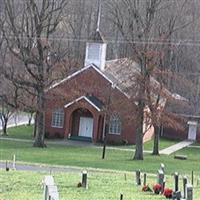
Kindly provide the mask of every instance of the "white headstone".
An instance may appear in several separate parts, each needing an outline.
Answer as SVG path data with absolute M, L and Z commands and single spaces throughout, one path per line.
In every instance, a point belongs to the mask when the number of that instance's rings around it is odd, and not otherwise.
M 54 182 L 54 178 L 51 176 L 45 176 L 44 181 L 44 198 L 42 199 L 47 200 L 59 200 L 59 196 L 58 189 Z
M 16 170 L 16 157 L 14 153 L 13 158 L 13 170 Z
M 57 186 L 53 185 L 55 186 L 48 186 L 48 193 L 49 199 L 47 200 L 51 199 L 49 200 L 59 200 L 59 195 Z
M 186 199 L 189 200 L 193 200 L 193 186 L 191 184 L 187 184 L 186 187 L 187 188 L 186 191 Z

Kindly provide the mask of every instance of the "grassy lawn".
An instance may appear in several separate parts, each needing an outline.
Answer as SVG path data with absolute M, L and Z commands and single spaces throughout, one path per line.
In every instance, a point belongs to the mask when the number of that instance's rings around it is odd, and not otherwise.
M 166 187 L 174 188 L 171 174 L 177 171 L 182 175 L 188 175 L 190 178 L 192 169 L 196 177 L 200 177 L 200 149 L 194 148 L 185 148 L 175 154 L 183 154 L 188 156 L 188 160 L 175 160 L 174 155 L 166 156 L 162 155 L 156 157 L 146 153 L 144 161 L 132 161 L 133 153 L 134 152 L 109 149 L 106 152 L 106 160 L 101 160 L 102 149 L 91 146 L 80 147 L 80 146 L 67 146 L 49 144 L 47 148 L 41 149 L 32 147 L 32 143 L 10 141 L 0 140 L 0 160 L 11 160 L 14 153 L 18 162 L 21 161 L 31 163 L 36 163 L 52 165 L 73 166 L 77 166 L 84 169 L 89 167 L 124 171 L 130 171 L 127 174 L 127 180 L 124 179 L 124 172 L 112 173 L 94 172 L 89 174 L 89 189 L 85 190 L 81 188 L 76 187 L 77 183 L 81 180 L 81 175 L 78 173 L 58 173 L 54 174 L 55 180 L 59 190 L 61 200 L 69 199 L 76 200 L 86 200 L 90 199 L 105 200 L 110 200 L 119 199 L 120 192 L 124 194 L 125 199 L 134 200 L 148 200 L 165 199 L 161 196 L 155 196 L 151 193 L 141 193 L 141 187 L 135 187 L 134 182 L 133 171 L 139 169 L 144 172 L 156 174 L 161 162 L 164 163 L 166 167 L 167 181 Z M 41 188 L 41 182 L 45 174 L 43 173 L 19 172 L 9 171 L 11 172 L 5 172 L 4 170 L 0 170 L 0 199 L 7 200 L 12 200 L 25 199 L 27 200 L 42 199 L 43 192 Z M 21 126 L 23 127 L 13 128 L 9 129 L 9 137 L 17 138 L 31 139 L 32 127 Z M 161 148 L 165 148 L 176 143 L 176 141 L 162 140 L 161 143 Z M 148 182 L 151 187 L 156 181 L 156 177 L 148 175 Z M 194 193 L 194 199 L 197 200 L 200 194 L 200 189 L 195 186 Z M 145 144 L 145 149 L 149 150 L 153 147 L 151 141 Z
M 175 160 L 173 155 L 167 156 L 163 155 L 155 157 L 149 154 L 145 154 L 145 161 L 133 161 L 133 151 L 124 151 L 109 149 L 107 149 L 106 154 L 106 159 L 104 160 L 101 159 L 102 149 L 89 146 L 82 147 L 76 146 L 68 146 L 48 144 L 48 148 L 40 149 L 32 147 L 32 143 L 21 142 L 7 141 L 0 140 L 0 160 L 11 160 L 14 153 L 18 162 L 19 161 L 34 163 L 39 163 L 53 165 L 64 165 L 84 167 L 90 167 L 107 169 L 124 170 L 131 171 L 135 170 L 140 169 L 147 172 L 156 173 L 160 163 L 164 163 L 166 166 L 166 173 L 169 174 L 173 173 L 174 171 L 178 171 L 184 174 L 191 174 L 192 170 L 200 174 L 200 149 L 192 148 L 186 148 L 176 153 L 177 154 L 184 154 L 188 156 L 188 160 Z M 10 137 L 14 137 L 16 135 L 22 138 L 31 138 L 32 127 L 22 126 L 21 127 L 13 128 L 9 129 Z M 162 140 L 161 145 L 161 149 L 175 143 L 177 141 Z M 145 144 L 146 148 L 150 148 L 153 142 L 149 142 Z
M 160 149 L 164 149 L 173 145 L 181 141 L 175 140 L 171 140 L 163 138 L 161 138 L 160 141 Z M 152 150 L 153 148 L 153 140 L 149 141 L 144 144 L 144 150 Z
M 141 192 L 141 187 L 136 187 L 134 181 L 134 176 L 130 173 L 126 175 L 126 181 L 123 173 L 93 173 L 89 172 L 88 177 L 89 188 L 86 190 L 82 188 L 77 188 L 77 183 L 81 181 L 81 174 L 77 173 L 58 173 L 54 174 L 54 179 L 59 191 L 60 200 L 89 200 L 87 199 L 96 200 L 114 200 L 119 199 L 120 193 L 124 193 L 124 199 L 131 200 L 154 200 L 165 199 L 164 197 L 159 195 L 155 195 L 152 193 L 147 193 Z M 22 199 L 29 200 L 42 199 L 43 190 L 41 186 L 42 180 L 46 174 L 41 173 L 21 172 L 10 172 L 0 171 L 0 199 L 7 200 L 17 200 Z M 147 182 L 151 188 L 156 181 L 156 177 L 148 175 L 147 178 Z M 169 176 L 166 178 L 167 182 L 166 187 L 174 188 L 172 176 Z M 197 200 L 200 195 L 200 188 L 194 187 L 194 199 Z M 182 187 L 182 184 L 179 186 Z
M 200 142 L 196 142 L 191 145 L 192 146 L 199 146 L 200 148 Z
M 90 167 L 107 169 L 126 170 L 131 171 L 135 170 L 140 169 L 147 172 L 156 173 L 160 163 L 164 163 L 166 166 L 166 173 L 169 174 L 173 173 L 174 171 L 178 171 L 184 174 L 190 174 L 192 170 L 196 171 L 200 176 L 200 149 L 186 148 L 179 152 L 180 154 L 184 154 L 188 155 L 188 160 L 174 160 L 173 155 L 169 156 L 165 156 L 163 155 L 156 157 L 149 154 L 145 154 L 145 161 L 132 161 L 133 152 L 116 150 L 107 150 L 106 159 L 102 160 L 101 158 L 102 148 L 86 147 L 66 146 L 52 145 L 48 145 L 48 148 L 41 149 L 33 148 L 31 143 L 18 142 L 10 141 L 4 141 L 0 140 L 0 160 L 11 160 L 13 155 L 16 154 L 16 158 L 18 161 L 22 161 L 34 163 L 40 163 L 54 165 L 64 165 L 86 167 Z
M 33 131 L 33 126 L 27 126 L 23 125 L 23 126 L 14 127 L 10 128 L 8 128 L 8 137 L 12 138 L 25 139 L 33 139 L 32 135 Z
M 163 138 L 161 138 L 160 141 L 160 149 L 164 149 L 173 145 L 181 141 L 175 140 L 171 140 Z M 144 144 L 144 150 L 151 151 L 152 151 L 153 147 L 153 142 L 155 141 L 151 140 L 145 143 Z M 111 146 L 114 147 L 126 149 L 135 149 L 135 145 L 120 145 L 118 146 Z
M 32 135 L 33 131 L 33 126 L 25 126 L 24 125 L 20 126 L 11 128 L 8 129 L 8 137 L 12 138 L 23 139 L 33 139 Z M 161 138 L 160 141 L 160 149 L 163 149 L 175 144 L 180 141 L 175 140 L 171 140 L 163 138 Z M 152 150 L 153 148 L 153 140 L 149 141 L 144 144 L 144 150 Z M 121 145 L 119 146 L 115 146 L 113 147 L 128 149 L 135 149 L 135 146 L 133 145 L 125 145 L 121 146 Z M 199 144 L 200 146 L 200 143 Z

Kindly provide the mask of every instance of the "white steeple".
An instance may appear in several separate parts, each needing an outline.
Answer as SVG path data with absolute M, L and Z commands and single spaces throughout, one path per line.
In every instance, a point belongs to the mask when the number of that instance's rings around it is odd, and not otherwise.
M 94 64 L 100 69 L 103 71 L 105 67 L 106 55 L 106 51 L 107 45 L 104 40 L 100 31 L 101 10 L 101 6 L 102 4 L 101 0 L 99 0 L 98 3 L 98 10 L 97 27 L 95 33 L 93 33 L 89 39 L 89 40 L 86 45 L 86 51 L 85 62 L 85 66 L 89 65 L 90 64 Z

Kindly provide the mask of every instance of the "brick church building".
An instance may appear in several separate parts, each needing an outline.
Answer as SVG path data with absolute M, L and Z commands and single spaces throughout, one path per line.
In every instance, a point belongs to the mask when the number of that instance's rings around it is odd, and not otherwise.
M 96 31 L 91 40 L 86 45 L 85 66 L 54 85 L 46 92 L 46 112 L 45 119 L 46 135 L 49 137 L 59 137 L 71 139 L 92 141 L 94 143 L 103 141 L 105 132 L 105 129 L 108 130 L 107 139 L 109 143 L 121 143 L 125 142 L 131 144 L 135 143 L 136 123 L 136 105 L 131 100 L 128 93 L 129 88 L 133 87 L 134 81 L 130 81 L 130 77 L 138 70 L 137 64 L 127 59 L 110 60 L 106 61 L 106 53 L 107 45 L 99 31 Z M 152 126 L 145 134 L 144 141 L 149 140 L 153 136 L 154 130 Z M 109 122 L 107 121 L 109 115 Z

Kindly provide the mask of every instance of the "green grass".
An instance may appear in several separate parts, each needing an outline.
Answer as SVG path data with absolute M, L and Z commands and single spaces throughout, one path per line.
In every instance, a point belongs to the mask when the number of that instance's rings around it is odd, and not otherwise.
M 163 138 L 160 139 L 160 143 L 159 146 L 160 144 L 160 149 L 164 149 L 173 145 L 181 141 L 177 140 L 171 140 Z M 149 141 L 144 144 L 144 149 L 147 150 L 152 150 L 153 148 L 153 140 Z
M 200 142 L 196 142 L 191 145 L 192 146 L 200 146 Z
M 187 148 L 177 153 L 188 155 L 188 160 L 174 160 L 173 155 L 169 156 L 165 156 L 163 155 L 155 157 L 150 154 L 145 154 L 145 158 L 144 161 L 132 161 L 133 152 L 116 150 L 106 150 L 106 160 L 101 159 L 102 148 L 86 147 L 65 146 L 53 145 L 48 145 L 48 148 L 41 149 L 37 148 L 33 148 L 31 143 L 18 142 L 10 141 L 4 141 L 0 140 L 0 160 L 11 160 L 13 155 L 16 154 L 16 160 L 33 163 L 40 163 L 54 165 L 63 165 L 100 168 L 106 169 L 125 170 L 131 171 L 135 170 L 140 169 L 148 172 L 155 173 L 160 165 L 160 163 L 164 163 L 166 166 L 166 173 L 170 174 L 176 171 L 186 174 L 190 174 L 192 170 L 197 171 L 200 175 L 200 149 Z
M 8 133 L 8 137 L 12 138 L 23 139 L 33 139 L 32 135 L 33 133 L 33 126 L 31 125 L 32 126 L 28 126 L 22 125 L 24 126 L 19 126 L 10 128 L 9 127 L 7 131 Z
M 114 200 L 119 199 L 120 193 L 124 193 L 124 199 L 131 200 L 154 200 L 165 199 L 164 197 L 159 195 L 155 195 L 152 193 L 147 193 L 141 192 L 141 187 L 135 186 L 134 181 L 134 176 L 130 173 L 126 175 L 126 181 L 123 173 L 105 173 L 89 172 L 88 176 L 88 180 L 89 188 L 86 190 L 82 188 L 77 188 L 77 184 L 81 181 L 81 173 L 55 173 L 54 178 L 55 182 L 58 187 L 60 198 L 60 200 L 89 200 L 87 199 L 96 200 Z M 42 180 L 46 174 L 42 173 L 20 172 L 10 172 L 0 171 L 0 199 L 3 198 L 3 200 L 17 200 L 21 199 L 28 200 L 42 199 L 43 190 L 41 187 Z M 147 177 L 147 182 L 150 187 L 157 181 L 155 176 L 149 175 Z M 166 181 L 167 179 L 166 187 L 174 188 L 172 176 L 167 176 Z M 200 188 L 194 187 L 194 199 L 197 200 L 200 194 Z M 180 187 L 182 191 L 182 183 Z
M 18 162 L 21 161 L 31 163 L 38 163 L 51 165 L 74 166 L 78 166 L 84 169 L 89 167 L 124 171 L 130 171 L 127 176 L 127 181 L 124 180 L 124 173 L 89 173 L 89 189 L 85 190 L 76 187 L 77 183 L 81 180 L 80 174 L 72 173 L 66 173 L 64 174 L 56 173 L 54 177 L 59 189 L 61 200 L 86 200 L 90 199 L 109 200 L 119 199 L 120 192 L 124 193 L 125 199 L 134 200 L 150 200 L 163 199 L 163 197 L 141 192 L 141 188 L 135 187 L 134 182 L 133 171 L 139 169 L 146 172 L 156 174 L 161 162 L 164 163 L 166 167 L 166 174 L 169 175 L 177 171 L 182 175 L 187 175 L 190 177 L 192 169 L 195 173 L 196 177 L 200 177 L 200 149 L 194 148 L 186 148 L 176 153 L 177 154 L 183 154 L 188 156 L 188 160 L 174 160 L 174 155 L 168 156 L 158 156 L 156 157 L 149 154 L 144 155 L 144 161 L 132 161 L 133 152 L 107 149 L 106 154 L 106 159 L 102 161 L 101 157 L 102 149 L 89 146 L 81 147 L 78 146 L 48 145 L 48 148 L 41 149 L 32 147 L 32 143 L 10 141 L 0 140 L 0 160 L 11 160 L 14 153 Z M 45 174 L 41 173 L 21 172 L 7 172 L 0 170 L 0 200 L 1 196 L 5 200 L 14 200 L 23 199 L 27 200 L 42 199 L 41 181 Z M 21 126 L 21 127 L 13 128 L 9 129 L 10 137 L 14 137 L 31 139 L 32 127 Z M 176 141 L 161 140 L 161 148 L 165 148 L 177 142 Z M 173 187 L 172 176 L 167 176 L 167 187 Z M 194 193 L 195 192 L 194 200 L 199 199 L 200 191 L 195 185 Z M 148 183 L 151 185 L 156 182 L 156 177 L 150 177 L 148 174 Z M 152 142 L 145 143 L 145 149 L 149 149 L 152 148 Z
M 33 126 L 27 126 L 23 125 L 21 126 L 10 128 L 8 128 L 8 137 L 12 138 L 23 139 L 33 139 L 32 135 L 33 131 Z M 171 140 L 163 138 L 161 138 L 160 141 L 160 149 L 163 149 L 175 144 L 180 141 L 176 140 Z M 148 150 L 148 151 L 153 149 L 153 140 L 149 141 L 144 144 L 144 150 Z M 118 146 L 114 146 L 114 147 L 126 149 L 135 149 L 135 146 L 133 145 L 120 145 Z M 200 146 L 200 143 L 199 144 Z
M 160 138 L 160 144 L 159 142 L 160 150 L 161 150 L 169 147 L 181 141 L 179 140 L 172 140 L 164 138 Z M 144 143 L 144 150 L 148 151 L 152 151 L 153 149 L 153 141 L 154 143 L 153 139 L 149 141 Z M 135 149 L 135 145 L 120 145 L 116 146 L 110 146 L 112 147 L 126 149 Z
M 155 157 L 150 154 L 144 154 L 144 161 L 133 161 L 133 151 L 123 151 L 117 150 L 107 149 L 106 154 L 106 159 L 104 160 L 101 159 L 102 152 L 102 148 L 98 148 L 89 146 L 82 147 L 65 145 L 67 146 L 49 144 L 47 148 L 41 149 L 32 147 L 32 143 L 10 141 L 0 140 L 0 160 L 11 160 L 14 153 L 18 162 L 19 161 L 34 163 L 39 163 L 53 165 L 64 165 L 84 167 L 88 167 L 108 169 L 123 170 L 131 171 L 135 170 L 140 169 L 147 172 L 155 173 L 160 165 L 160 163 L 164 163 L 166 166 L 166 171 L 169 175 L 175 171 L 178 171 L 184 174 L 191 174 L 192 169 L 200 174 L 200 149 L 191 148 L 187 148 L 175 153 L 178 154 L 184 154 L 188 156 L 188 160 L 175 160 L 173 155 L 167 156 L 163 155 Z M 16 135 L 27 138 L 31 135 L 32 131 L 32 127 L 23 126 L 14 128 L 9 129 L 10 136 L 14 137 Z M 177 141 L 161 140 L 161 147 L 163 148 L 175 143 Z M 150 148 L 153 142 L 149 142 L 146 144 L 146 148 Z

